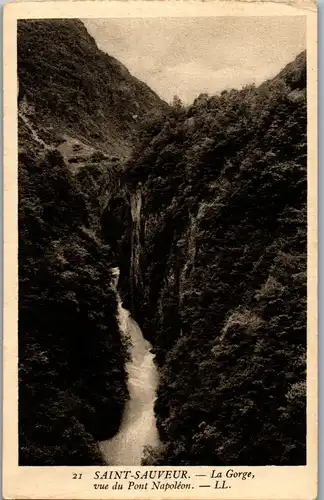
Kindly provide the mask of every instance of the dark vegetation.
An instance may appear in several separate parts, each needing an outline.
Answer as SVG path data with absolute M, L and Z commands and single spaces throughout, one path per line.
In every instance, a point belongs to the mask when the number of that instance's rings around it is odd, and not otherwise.
M 128 233 L 118 204 L 122 158 L 127 156 L 138 135 L 137 128 L 148 112 L 154 116 L 166 107 L 165 103 L 143 83 L 134 78 L 121 63 L 99 50 L 80 20 L 30 20 L 18 22 L 19 131 L 19 421 L 19 461 L 21 465 L 86 465 L 102 463 L 96 442 L 112 437 L 119 428 L 125 401 L 128 397 L 124 367 L 126 356 L 116 318 L 117 296 L 111 285 L 111 267 L 118 265 L 128 274 L 128 249 Z M 62 146 L 72 151 L 64 158 L 56 148 Z M 133 113 L 137 114 L 138 120 L 134 124 Z M 122 290 L 127 290 L 125 278 Z
M 96 218 L 98 194 L 95 188 L 95 170 L 79 177 L 73 177 L 59 154 L 52 151 L 43 161 L 23 155 L 19 159 L 19 377 L 20 465 L 84 465 L 101 463 L 96 441 L 112 437 L 118 429 L 127 395 L 124 367 L 126 353 L 122 345 L 116 318 L 117 297 L 111 285 L 112 248 L 103 244 L 94 228 L 98 226 Z
M 117 296 L 111 285 L 110 267 L 120 264 L 119 224 L 102 226 L 103 213 L 118 185 L 121 158 L 127 156 L 137 136 L 136 128 L 148 110 L 155 114 L 166 106 L 154 92 L 131 75 L 120 62 L 100 51 L 82 23 L 77 20 L 32 20 L 18 22 L 19 135 L 19 460 L 21 465 L 77 465 L 98 464 L 102 461 L 96 441 L 112 437 L 118 430 L 127 394 L 124 367 L 126 356 L 116 319 Z M 64 159 L 55 148 L 71 140 L 71 154 Z M 134 124 L 133 113 L 138 116 L 138 123 Z
M 166 448 L 156 463 L 174 465 L 240 464 L 245 465 L 305 465 L 306 413 L 305 381 L 306 351 L 306 273 L 307 249 L 306 82 L 305 53 L 301 55 L 277 77 L 259 88 L 247 87 L 240 91 L 234 90 L 210 97 L 202 94 L 187 110 L 178 104 L 167 121 L 149 125 L 143 134 L 143 144 L 127 167 L 126 179 L 142 198 L 139 255 L 140 264 L 137 270 L 136 316 L 155 348 L 161 372 L 161 380 L 156 407 L 158 427 Z
M 116 318 L 117 296 L 110 284 L 112 266 L 121 268 L 121 294 L 156 351 L 161 381 L 155 409 L 163 445 L 160 453 L 146 449 L 146 464 L 193 465 L 296 465 L 305 463 L 306 415 L 305 385 L 306 331 L 307 192 L 306 83 L 305 53 L 301 55 L 275 78 L 258 88 L 248 87 L 214 96 L 201 95 L 186 109 L 177 97 L 170 109 L 145 85 L 132 77 L 120 63 L 99 50 L 81 22 L 75 20 L 19 21 L 18 32 L 19 103 L 28 102 L 28 119 L 40 138 L 35 137 L 23 116 L 19 122 L 19 344 L 19 421 L 21 465 L 86 465 L 102 463 L 96 442 L 113 436 L 117 432 L 127 394 L 124 365 L 126 357 Z M 72 148 L 71 165 L 56 151 L 46 151 L 39 138 L 54 147 L 65 141 L 61 133 L 67 131 L 83 145 Z M 96 150 L 87 157 L 77 155 L 89 143 Z M 120 162 L 123 153 L 133 148 L 132 158 L 125 164 Z M 136 123 L 129 117 L 136 112 L 140 119 Z

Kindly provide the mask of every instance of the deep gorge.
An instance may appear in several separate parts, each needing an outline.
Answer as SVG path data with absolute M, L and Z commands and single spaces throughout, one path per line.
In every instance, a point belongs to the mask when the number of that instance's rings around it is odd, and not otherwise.
M 46 94 L 33 92 L 41 82 L 31 82 L 22 61 L 32 62 L 29 55 L 21 54 L 20 83 L 25 101 L 38 103 L 41 113 L 37 123 L 37 107 L 30 105 L 28 128 L 22 119 L 19 135 L 19 379 L 20 465 L 109 465 L 109 445 L 104 459 L 97 443 L 117 439 L 127 409 L 132 403 L 129 398 L 127 371 L 130 355 L 118 322 L 120 306 L 129 311 L 151 346 L 158 369 L 159 382 L 154 411 L 161 446 L 145 450 L 142 463 L 158 465 L 303 465 L 306 459 L 306 348 L 307 172 L 306 53 L 301 54 L 274 79 L 258 87 L 250 86 L 212 96 L 202 95 L 190 105 L 163 106 L 151 90 L 136 83 L 136 96 L 147 94 L 141 125 L 137 124 L 132 148 L 129 154 L 130 125 L 125 111 L 123 126 L 114 121 L 119 151 L 123 143 L 121 130 L 127 129 L 127 154 L 116 157 L 104 143 L 108 123 L 114 110 L 100 101 L 88 72 L 89 85 L 102 112 L 100 138 L 83 125 L 94 121 L 94 108 L 81 104 L 74 110 L 79 148 L 69 157 L 73 120 L 68 123 L 70 100 L 64 92 L 59 100 L 65 136 L 59 137 L 60 147 L 51 142 L 46 120 L 56 127 L 57 118 L 45 113 Z M 80 23 L 65 20 L 60 28 L 67 39 L 61 51 L 69 51 L 74 28 L 83 47 L 90 47 L 86 60 L 96 52 L 101 64 L 110 65 L 113 89 L 126 74 L 107 55 L 102 59 Z M 22 29 L 22 36 L 41 41 L 47 29 L 59 29 L 49 20 L 35 28 Z M 76 51 L 73 65 L 84 64 L 84 55 Z M 161 111 L 146 116 L 149 101 Z M 120 279 L 116 291 L 114 270 L 120 268 Z M 32 138 L 36 135 L 46 142 L 46 150 Z M 132 94 L 132 76 L 127 74 L 129 89 Z M 34 54 L 34 59 L 41 68 L 43 61 Z M 52 63 L 55 67 L 57 54 L 53 52 Z

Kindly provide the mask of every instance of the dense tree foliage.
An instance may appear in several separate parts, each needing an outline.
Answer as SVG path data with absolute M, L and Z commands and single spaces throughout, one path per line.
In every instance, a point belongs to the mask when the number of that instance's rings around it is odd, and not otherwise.
M 238 91 L 234 90 L 215 96 L 202 95 L 189 107 L 175 106 L 167 121 L 149 123 L 142 135 L 143 142 L 128 165 L 125 175 L 130 190 L 142 199 L 137 256 L 135 306 L 136 316 L 155 348 L 161 372 L 161 381 L 155 413 L 165 450 L 156 463 L 191 465 L 231 464 L 254 465 L 296 465 L 305 463 L 306 415 L 305 382 L 306 335 L 307 177 L 305 58 L 304 52 L 276 78 L 257 88 L 250 86 Z
M 110 287 L 112 259 L 111 247 L 102 243 L 99 232 L 95 231 L 100 212 L 98 208 L 98 186 L 95 181 L 101 171 L 93 167 L 73 178 L 59 153 L 52 151 L 42 160 L 24 154 L 19 157 L 19 393 L 20 465 L 86 465 L 103 463 L 95 442 L 112 437 L 118 429 L 127 395 L 124 366 L 126 357 L 116 318 L 117 299 L 115 291 Z

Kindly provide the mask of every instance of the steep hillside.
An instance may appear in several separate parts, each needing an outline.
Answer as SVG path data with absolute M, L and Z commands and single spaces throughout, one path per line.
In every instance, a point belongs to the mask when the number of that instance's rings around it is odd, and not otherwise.
M 42 150 L 42 141 L 50 147 L 57 146 L 65 158 L 74 166 L 86 164 L 98 150 L 107 155 L 106 161 L 115 156 L 124 160 L 129 154 L 136 140 L 137 130 L 147 113 L 157 113 L 168 106 L 145 84 L 132 76 L 126 68 L 114 58 L 99 50 L 94 40 L 89 34 L 80 20 L 19 20 L 18 27 L 18 61 L 20 128 L 20 148 L 24 150 L 30 147 L 30 142 Z
M 88 200 L 90 171 L 86 180 L 73 176 L 59 152 L 49 152 L 44 160 L 22 154 L 19 158 L 19 423 L 20 465 L 86 465 L 102 463 L 96 441 L 112 437 L 118 430 L 127 394 L 124 366 L 126 355 L 117 322 L 117 296 L 111 284 L 112 276 L 110 271 L 112 264 L 110 247 L 103 244 L 95 230 L 96 221 L 94 203 Z
M 104 235 L 101 226 L 102 211 L 118 189 L 122 162 L 136 143 L 140 123 L 148 113 L 153 117 L 167 106 L 146 85 L 134 78 L 118 61 L 99 50 L 81 22 L 76 20 L 40 20 L 18 22 L 19 130 L 19 441 L 19 461 L 21 465 L 80 465 L 103 464 L 97 441 L 110 439 L 118 430 L 128 394 L 124 367 L 127 357 L 117 319 L 117 297 L 110 270 L 120 259 L 119 248 L 115 243 L 119 237 L 118 227 L 105 227 Z
M 272 80 L 266 82 L 259 88 L 263 88 L 267 86 L 271 86 L 274 82 L 283 81 L 293 90 L 300 90 L 305 91 L 307 82 L 306 51 L 304 51 L 296 57 L 296 59 L 292 62 L 287 64 L 285 68 Z
M 161 372 L 161 380 L 156 407 L 158 426 L 166 448 L 157 463 L 173 465 L 234 465 L 290 465 L 305 464 L 306 414 L 305 382 L 306 372 L 307 156 L 305 70 L 305 54 L 302 54 L 276 78 L 259 88 L 247 87 L 240 91 L 234 90 L 210 97 L 202 94 L 187 110 L 178 106 L 166 121 L 146 127 L 142 148 L 137 150 L 125 174 L 133 220 L 131 258 L 134 312 L 144 331 L 155 347 Z

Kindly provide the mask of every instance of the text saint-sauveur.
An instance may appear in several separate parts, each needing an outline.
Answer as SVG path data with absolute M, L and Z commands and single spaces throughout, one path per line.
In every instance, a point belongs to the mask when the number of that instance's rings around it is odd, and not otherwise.
M 106 471 L 105 472 L 97 471 L 94 474 L 94 479 L 107 480 L 117 480 L 115 479 L 126 480 L 131 478 L 134 479 L 138 479 L 142 480 L 147 479 L 162 479 L 160 480 L 169 479 L 189 479 L 188 471 L 175 469 L 176 470 L 152 470 L 146 471 L 134 470 Z

